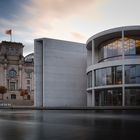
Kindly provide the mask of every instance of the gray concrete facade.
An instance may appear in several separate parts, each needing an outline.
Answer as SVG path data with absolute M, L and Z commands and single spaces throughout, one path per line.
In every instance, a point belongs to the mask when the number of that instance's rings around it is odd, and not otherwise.
M 34 56 L 35 62 L 34 66 L 35 70 L 35 106 L 38 107 L 69 107 L 78 106 L 76 107 L 86 106 L 86 49 L 85 44 L 78 43 L 67 41 L 58 40 L 46 38 L 40 38 L 42 39 L 37 39 L 34 41 L 35 47 L 34 46 L 35 52 Z

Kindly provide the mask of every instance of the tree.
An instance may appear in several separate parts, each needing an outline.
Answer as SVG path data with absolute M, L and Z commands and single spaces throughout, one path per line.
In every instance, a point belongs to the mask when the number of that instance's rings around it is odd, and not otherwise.
M 4 86 L 0 86 L 0 94 L 2 94 L 2 98 L 1 98 L 3 101 L 3 95 L 7 92 L 7 88 Z
M 28 95 L 28 90 L 26 89 L 22 89 L 18 90 L 20 91 L 20 96 L 22 96 L 23 98 L 24 101 L 24 97 L 26 95 Z

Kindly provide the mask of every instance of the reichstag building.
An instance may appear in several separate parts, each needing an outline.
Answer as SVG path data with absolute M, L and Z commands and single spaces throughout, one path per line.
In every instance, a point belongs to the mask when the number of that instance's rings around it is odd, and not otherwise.
M 21 43 L 14 42 L 2 41 L 0 44 L 0 86 L 4 86 L 7 90 L 5 94 L 4 94 L 2 99 L 2 94 L 0 94 L 0 105 L 3 104 L 18 105 L 18 106 L 22 105 L 26 106 L 29 105 L 33 105 L 34 99 L 34 55 L 32 54 L 30 54 L 24 57 L 23 55 L 23 51 L 24 45 Z M 27 90 L 29 95 L 21 96 L 20 91 L 23 90 Z

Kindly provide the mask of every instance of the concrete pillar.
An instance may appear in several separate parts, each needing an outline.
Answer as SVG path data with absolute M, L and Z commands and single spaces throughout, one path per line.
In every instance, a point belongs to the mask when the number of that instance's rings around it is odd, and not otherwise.
M 91 106 L 95 106 L 95 93 L 94 86 L 95 88 L 95 83 L 94 78 L 95 80 L 94 71 L 93 69 L 92 72 L 92 89 L 93 87 L 92 92 L 92 102 Z M 95 51 L 94 40 L 92 40 L 92 67 L 94 65 L 95 61 L 94 59 L 95 55 Z
M 95 78 L 94 73 L 94 69 L 92 72 L 92 89 L 93 87 L 92 92 L 92 106 L 95 106 L 95 88 L 94 90 L 95 85 L 95 81 L 94 78 L 95 80 L 94 76 Z
M 44 45 L 43 50 L 43 67 L 42 65 L 43 71 L 43 75 L 47 75 L 45 74 L 46 70 L 45 72 L 46 66 L 46 60 L 45 62 L 46 58 L 46 52 L 47 48 L 46 50 L 47 42 L 48 41 L 43 40 L 43 47 Z M 46 107 L 46 76 L 44 76 L 43 79 L 43 107 Z
M 125 83 L 125 72 L 124 65 L 122 65 L 122 106 L 125 106 L 125 85 L 124 87 Z
M 125 72 L 124 65 L 122 65 L 122 106 L 125 106 L 125 85 L 124 87 L 125 83 Z M 122 54 L 122 59 L 124 60 L 125 59 L 124 48 L 124 29 L 122 29 L 122 51 L 123 49 Z
M 94 108 L 95 104 L 95 90 L 93 88 L 92 93 L 92 105 Z
M 34 77 L 35 75 L 34 80 L 34 93 L 35 95 L 34 94 L 35 100 L 34 98 L 35 106 L 38 107 L 43 107 L 43 40 L 35 40 L 34 55 Z
M 94 40 L 92 40 L 92 65 L 94 65 L 95 61 L 95 57 L 94 59 L 95 55 L 95 49 L 94 44 Z

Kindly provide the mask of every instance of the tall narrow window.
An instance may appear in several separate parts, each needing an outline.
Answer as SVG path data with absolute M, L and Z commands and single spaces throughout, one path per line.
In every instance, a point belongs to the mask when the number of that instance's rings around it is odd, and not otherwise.
M 87 77 L 87 86 L 88 88 L 92 87 L 92 72 L 88 72 Z
M 27 86 L 27 90 L 30 91 L 30 86 Z
M 31 78 L 31 73 L 29 71 L 27 74 L 27 78 Z
M 108 67 L 100 69 L 95 70 L 95 86 L 100 86 L 109 85 L 118 84 L 122 84 L 122 66 L 116 66 L 112 67 Z
M 15 82 L 10 82 L 10 89 L 11 91 L 15 91 L 16 90 L 16 86 L 15 88 L 16 85 Z
M 27 84 L 30 84 L 30 80 L 27 80 Z

